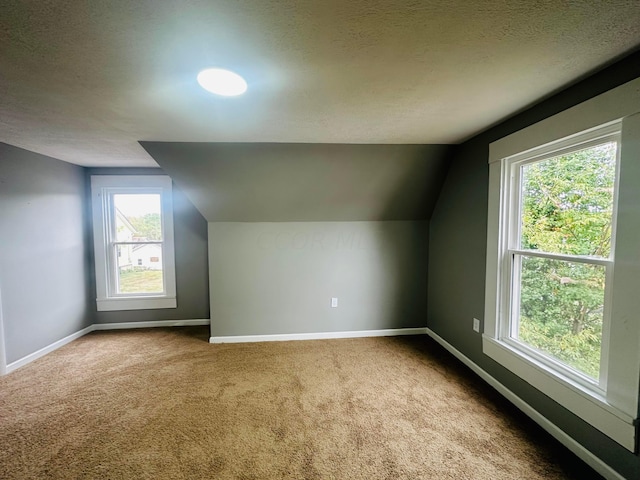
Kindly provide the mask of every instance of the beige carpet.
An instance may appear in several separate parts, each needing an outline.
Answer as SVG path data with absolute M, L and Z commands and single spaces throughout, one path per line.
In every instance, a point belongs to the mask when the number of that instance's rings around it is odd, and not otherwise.
M 7 376 L 0 378 L 0 479 L 386 479 L 537 479 L 598 478 L 594 473 L 426 337 L 375 338 L 251 344 L 208 345 L 205 327 L 95 332 Z

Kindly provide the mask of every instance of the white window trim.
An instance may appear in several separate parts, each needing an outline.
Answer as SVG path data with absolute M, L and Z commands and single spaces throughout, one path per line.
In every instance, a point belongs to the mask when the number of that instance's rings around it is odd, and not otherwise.
M 635 451 L 638 408 L 638 394 L 640 387 L 640 299 L 636 286 L 640 284 L 640 251 L 637 247 L 637 240 L 640 236 L 640 188 L 640 161 L 640 84 L 639 78 L 490 144 L 485 316 L 483 342 L 484 353 L 629 450 Z M 541 154 L 579 142 L 582 135 L 592 134 L 593 130 L 617 123 L 621 126 L 620 167 L 617 212 L 617 231 L 615 253 L 615 275 L 612 283 L 613 297 L 609 337 L 609 347 L 603 389 L 594 388 L 570 376 L 561 375 L 547 363 L 526 355 L 502 339 L 499 318 L 505 307 L 500 304 L 503 269 L 500 261 L 507 246 L 500 219 L 505 217 L 506 202 L 504 189 L 505 159 L 519 155 Z
M 176 293 L 174 241 L 173 228 L 172 185 L 170 177 L 163 175 L 93 175 L 91 181 L 94 246 L 97 304 L 97 311 L 108 311 L 177 308 Z M 109 195 L 117 192 L 142 193 L 146 191 L 161 193 L 163 244 L 163 272 L 165 291 L 161 294 L 126 295 L 110 293 L 110 273 L 112 269 L 109 264 L 108 226 L 109 212 Z

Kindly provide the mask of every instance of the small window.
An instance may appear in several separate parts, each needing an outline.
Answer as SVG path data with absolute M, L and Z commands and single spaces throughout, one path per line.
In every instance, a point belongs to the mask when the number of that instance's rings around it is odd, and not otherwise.
M 97 310 L 117 310 L 171 308 L 176 308 L 171 181 L 168 176 L 91 176 L 92 192 L 97 295 Z M 152 254 L 156 262 L 146 261 Z

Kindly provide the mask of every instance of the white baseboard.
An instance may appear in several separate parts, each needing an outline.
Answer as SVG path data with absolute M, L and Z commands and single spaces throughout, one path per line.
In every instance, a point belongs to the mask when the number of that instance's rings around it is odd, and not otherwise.
M 129 329 L 142 328 L 169 327 L 184 326 L 193 326 L 210 325 L 210 319 L 194 319 L 192 320 L 172 320 L 152 321 L 132 322 L 110 323 L 93 324 L 94 330 L 100 331 L 107 330 Z
M 596 471 L 605 478 L 611 480 L 626 480 L 621 475 L 554 424 L 536 410 L 521 398 L 514 393 L 433 331 L 427 328 L 426 333 L 495 389 L 524 413 Z
M 94 325 L 91 325 L 79 331 L 65 337 L 18 360 L 11 363 L 6 366 L 6 373 L 9 373 L 63 346 L 89 333 L 93 330 Z
M 214 344 L 225 343 L 243 343 L 256 342 L 279 341 L 309 340 L 326 339 L 354 338 L 365 337 L 394 336 L 427 334 L 427 327 L 420 327 L 418 328 L 386 329 L 376 330 L 349 331 L 289 334 L 248 335 L 232 336 L 212 336 L 209 341 Z
M 171 320 L 155 321 L 133 322 L 98 324 L 94 324 L 87 327 L 22 358 L 7 365 L 5 373 L 9 373 L 69 343 L 74 340 L 83 336 L 93 331 L 98 331 L 124 329 L 160 327 L 192 326 L 209 325 L 210 319 L 194 319 L 192 320 Z

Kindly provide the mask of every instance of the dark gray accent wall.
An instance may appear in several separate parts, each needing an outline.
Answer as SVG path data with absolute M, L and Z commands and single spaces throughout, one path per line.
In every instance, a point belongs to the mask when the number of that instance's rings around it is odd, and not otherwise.
M 93 323 L 92 311 L 89 305 L 89 241 L 86 228 L 85 179 L 83 168 L 5 144 L 0 144 L 0 279 L 7 363 L 14 362 L 88 326 Z
M 96 318 L 96 323 L 110 323 L 171 320 L 209 319 L 208 263 L 207 222 L 180 189 L 173 184 L 174 232 L 176 275 L 177 309 L 162 309 L 97 312 L 95 300 L 95 280 L 93 258 L 91 262 L 92 274 L 91 279 L 92 299 L 90 307 Z M 87 168 L 87 185 L 91 175 L 135 175 L 166 174 L 162 169 L 130 168 Z M 87 191 L 87 199 L 91 198 Z
M 390 145 L 251 143 L 242 144 L 216 143 L 140 142 L 145 149 L 185 192 L 208 221 L 241 222 L 384 221 L 429 220 L 446 170 L 447 156 L 452 147 L 445 145 Z
M 209 222 L 211 311 L 212 315 L 211 336 L 286 334 L 373 330 L 426 326 L 427 222 L 293 222 L 265 223 Z M 331 308 L 331 297 L 338 297 L 338 308 Z
M 488 145 L 496 140 L 640 76 L 640 53 L 636 53 L 457 147 L 430 223 L 428 304 L 428 326 L 456 348 L 626 478 L 640 478 L 640 457 L 631 453 L 490 359 L 482 353 L 481 336 L 472 330 L 472 317 L 483 319 L 484 311 L 485 267 L 487 224 L 488 169 Z

